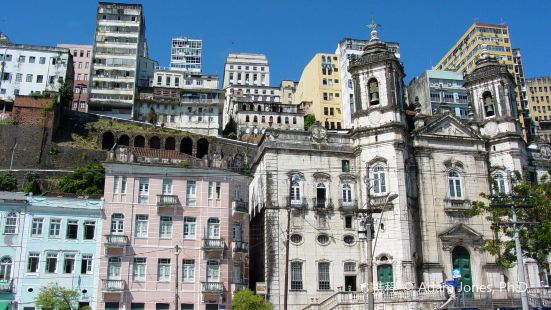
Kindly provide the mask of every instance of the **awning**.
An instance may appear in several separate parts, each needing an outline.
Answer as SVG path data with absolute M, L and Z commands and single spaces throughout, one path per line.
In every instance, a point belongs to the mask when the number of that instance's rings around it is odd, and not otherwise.
M 7 310 L 9 305 L 11 304 L 11 301 L 0 301 L 0 310 Z

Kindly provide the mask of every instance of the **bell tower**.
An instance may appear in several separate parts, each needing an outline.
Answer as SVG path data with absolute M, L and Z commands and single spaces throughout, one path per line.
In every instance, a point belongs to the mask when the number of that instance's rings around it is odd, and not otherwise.
M 406 106 L 404 95 L 404 86 L 403 79 L 405 75 L 403 67 L 399 60 L 394 53 L 389 51 L 387 45 L 379 39 L 377 30 L 378 24 L 373 23 L 368 26 L 372 29 L 370 40 L 365 47 L 363 54 L 359 57 L 351 61 L 349 68 L 354 84 L 355 97 L 354 111 L 352 115 L 352 121 L 355 128 L 373 128 L 392 123 L 404 121 L 402 111 Z

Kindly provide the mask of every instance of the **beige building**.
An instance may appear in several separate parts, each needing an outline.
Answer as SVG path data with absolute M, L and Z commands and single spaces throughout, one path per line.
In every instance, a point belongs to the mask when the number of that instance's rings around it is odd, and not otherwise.
M 528 92 L 527 96 L 529 108 L 536 127 L 536 135 L 544 141 L 551 142 L 551 76 L 544 77 L 539 77 L 526 80 L 526 84 Z
M 477 61 L 483 53 L 494 56 L 500 63 L 505 65 L 510 73 L 514 76 L 517 86 L 515 89 L 516 93 L 516 100 L 518 108 L 518 118 L 523 130 L 523 137 L 527 138 L 526 130 L 530 131 L 529 108 L 525 106 L 521 90 L 517 85 L 524 85 L 524 74 L 521 66 L 520 51 L 515 52 L 512 47 L 509 32 L 508 26 L 504 25 L 487 24 L 478 22 L 472 24 L 453 46 L 437 64 L 434 68 L 435 70 L 454 71 L 469 75 L 475 69 Z
M 312 102 L 308 113 L 314 115 L 317 121 L 329 129 L 339 129 L 343 128 L 343 122 L 341 108 L 342 104 L 340 92 L 339 56 L 335 54 L 323 53 L 317 53 L 306 66 L 303 71 L 300 80 L 296 89 L 295 99 L 295 103 L 308 101 Z

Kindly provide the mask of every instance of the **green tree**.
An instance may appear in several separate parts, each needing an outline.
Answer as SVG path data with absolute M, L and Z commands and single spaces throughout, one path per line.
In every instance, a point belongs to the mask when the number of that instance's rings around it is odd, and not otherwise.
M 15 191 L 17 188 L 17 182 L 16 178 L 12 173 L 8 172 L 2 172 L 4 173 L 0 173 L 0 191 Z
M 307 130 L 316 122 L 316 119 L 314 115 L 310 114 L 309 114 L 304 117 L 304 129 Z
M 85 309 L 88 310 L 91 308 L 87 306 L 79 308 L 78 301 L 81 294 L 76 290 L 72 290 L 62 287 L 58 286 L 56 282 L 55 284 L 50 284 L 41 288 L 39 293 L 35 300 L 36 305 L 40 306 L 43 309 L 70 310 L 74 310 L 78 309 L 83 310 Z
M 78 167 L 75 171 L 68 174 L 61 179 L 59 185 L 59 190 L 64 193 L 87 194 L 103 194 L 105 174 L 105 171 L 103 167 L 100 163 L 91 163 L 82 167 Z
M 273 308 L 271 304 L 262 297 L 254 294 L 251 290 L 247 289 L 239 290 L 234 296 L 232 300 L 232 305 L 233 309 L 238 310 L 270 310 Z
M 492 222 L 493 238 L 485 240 L 485 244 L 481 249 L 495 256 L 498 264 L 509 269 L 516 263 L 515 246 L 513 238 L 514 232 L 512 225 L 496 225 L 503 222 L 512 221 L 512 208 L 502 208 L 496 206 L 505 204 L 526 205 L 533 206 L 529 208 L 517 208 L 517 222 L 538 222 L 534 225 L 526 225 L 522 227 L 519 234 L 524 257 L 532 258 L 536 261 L 542 272 L 546 267 L 548 255 L 551 251 L 551 183 L 549 177 L 551 170 L 536 183 L 526 180 L 522 180 L 517 172 L 511 195 L 497 195 L 481 194 L 485 201 L 476 201 L 472 203 L 471 215 L 485 215 L 488 220 Z M 498 187 L 494 180 L 493 191 L 498 193 Z

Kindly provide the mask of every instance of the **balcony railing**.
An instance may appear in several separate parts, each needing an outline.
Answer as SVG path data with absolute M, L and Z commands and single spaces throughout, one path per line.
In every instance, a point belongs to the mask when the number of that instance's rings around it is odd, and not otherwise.
M 348 201 L 342 200 L 344 199 L 339 199 L 339 203 L 341 210 L 346 211 L 354 211 L 358 209 L 358 207 L 357 200 L 355 199 Z
M 203 239 L 203 249 L 210 250 L 220 250 L 224 249 L 224 239 Z
M 221 282 L 202 282 L 202 292 L 207 293 L 219 293 L 223 292 L 224 288 L 223 283 Z
M 466 213 L 471 209 L 471 205 L 469 200 L 446 199 L 445 199 L 444 202 L 444 211 L 447 212 L 453 212 Z
M 332 201 L 329 197 L 329 199 L 325 198 L 322 199 L 318 198 L 312 198 L 313 200 L 313 206 L 315 210 L 324 209 L 332 209 L 333 207 Z
M 108 247 L 123 247 L 127 245 L 128 243 L 128 236 L 124 235 L 105 235 L 105 245 Z
M 306 208 L 307 206 L 307 202 L 306 198 L 298 199 L 293 199 L 289 200 L 289 196 L 285 196 L 286 202 L 289 202 L 290 200 L 290 204 L 292 208 Z
M 235 201 L 234 210 L 238 212 L 241 212 L 248 213 L 249 209 L 248 208 L 248 203 L 243 201 Z
M 123 280 L 114 280 L 104 279 L 106 280 L 102 280 L 102 288 L 104 292 L 117 292 L 124 291 L 125 289 L 125 281 Z
M 234 252 L 238 252 L 247 253 L 248 251 L 248 245 L 246 242 L 238 241 L 234 241 L 233 244 L 233 248 Z
M 0 292 L 5 293 L 14 293 L 13 286 L 13 280 L 0 280 Z
M 157 195 L 157 206 L 160 207 L 174 207 L 180 205 L 179 200 L 177 195 L 167 195 L 163 194 L 161 195 Z

